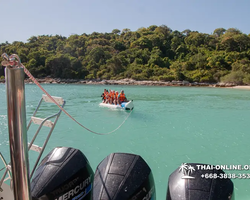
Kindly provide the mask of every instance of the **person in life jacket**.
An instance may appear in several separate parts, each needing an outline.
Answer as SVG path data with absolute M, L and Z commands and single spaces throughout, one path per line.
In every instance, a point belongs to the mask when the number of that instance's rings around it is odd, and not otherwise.
M 116 94 L 114 90 L 112 92 L 112 103 L 115 104 L 115 100 Z
M 118 100 L 120 105 L 122 104 L 120 103 L 127 102 L 127 99 L 124 93 L 124 90 L 121 90 L 121 92 L 118 96 Z
M 117 90 L 115 93 L 115 95 L 114 104 L 117 105 L 119 103 L 118 98 L 119 94 Z
M 112 92 L 110 88 L 108 93 L 108 90 L 107 92 L 106 103 L 110 103 L 111 97 L 111 92 Z
M 109 101 L 109 93 L 107 88 L 106 91 L 104 94 L 105 98 L 104 103 L 106 103 L 106 105 Z
M 109 103 L 112 104 L 113 104 L 114 100 L 114 90 L 110 90 L 109 97 Z
M 105 88 L 104 91 L 101 96 L 102 98 L 102 102 L 105 103 L 106 102 L 107 90 Z

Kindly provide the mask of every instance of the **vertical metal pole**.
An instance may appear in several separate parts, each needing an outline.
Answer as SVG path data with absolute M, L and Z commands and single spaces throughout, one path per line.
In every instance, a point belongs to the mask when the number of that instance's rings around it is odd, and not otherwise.
M 27 141 L 26 116 L 25 97 L 24 78 L 25 76 L 23 68 L 13 68 L 7 67 L 5 68 L 7 99 L 8 118 L 9 136 L 9 141 L 11 161 L 12 174 L 14 189 L 13 187 L 15 200 L 31 200 L 30 192 L 29 169 Z

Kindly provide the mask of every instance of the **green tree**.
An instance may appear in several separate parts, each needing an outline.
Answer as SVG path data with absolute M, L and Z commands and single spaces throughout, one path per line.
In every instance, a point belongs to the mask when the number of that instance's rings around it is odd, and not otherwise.
M 137 80 L 160 80 L 164 81 L 179 80 L 183 80 L 205 82 L 212 82 L 224 80 L 231 81 L 243 84 L 250 84 L 250 63 L 250 34 L 245 34 L 235 28 L 230 28 L 226 30 L 223 28 L 218 28 L 214 30 L 213 34 L 207 34 L 201 33 L 187 29 L 181 32 L 177 30 L 173 31 L 170 27 L 163 25 L 159 26 L 153 25 L 152 26 L 139 28 L 136 32 L 126 28 L 121 31 L 118 29 L 114 29 L 109 33 L 102 33 L 94 32 L 90 34 L 83 33 L 82 35 L 73 34 L 68 37 L 57 35 L 45 35 L 31 36 L 26 43 L 17 41 L 12 43 L 6 42 L 0 44 L 0 54 L 5 53 L 11 54 L 15 53 L 19 55 L 23 64 L 30 70 L 35 77 L 43 77 L 50 76 L 60 78 L 81 78 L 91 79 L 95 78 L 110 79 L 133 78 Z M 4 74 L 3 70 L 0 70 L 0 77 Z
M 221 36 L 225 33 L 226 29 L 222 28 L 218 28 L 216 29 L 215 29 L 213 33 L 216 37 L 220 37 Z
M 118 29 L 114 29 L 113 28 L 112 33 L 117 35 L 121 33 L 122 32 Z

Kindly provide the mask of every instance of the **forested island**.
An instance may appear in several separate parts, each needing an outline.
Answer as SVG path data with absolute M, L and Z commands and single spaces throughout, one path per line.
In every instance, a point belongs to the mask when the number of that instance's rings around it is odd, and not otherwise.
M 213 34 L 207 34 L 189 30 L 180 31 L 173 31 L 165 25 L 159 26 L 152 25 L 147 28 L 141 28 L 136 31 L 132 31 L 128 29 L 119 30 L 115 29 L 110 33 L 100 33 L 94 32 L 91 34 L 73 35 L 66 37 L 59 35 L 49 35 L 33 36 L 28 39 L 27 43 L 16 41 L 11 44 L 7 42 L 0 44 L 0 54 L 4 53 L 11 54 L 15 53 L 19 55 L 22 62 L 35 77 L 41 79 L 47 77 L 55 79 L 92 80 L 104 81 L 102 80 L 118 81 L 124 79 L 139 81 L 173 82 L 180 81 L 190 83 L 228 83 L 240 85 L 246 85 L 250 84 L 250 34 L 246 35 L 236 28 L 218 28 L 214 30 Z M 1 79 L 5 79 L 3 68 L 0 72 Z

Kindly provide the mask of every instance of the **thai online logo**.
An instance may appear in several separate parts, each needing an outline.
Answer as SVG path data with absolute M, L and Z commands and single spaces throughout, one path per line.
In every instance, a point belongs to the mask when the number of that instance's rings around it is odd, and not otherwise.
M 179 169 L 179 172 L 181 172 L 185 175 L 181 178 L 184 179 L 193 179 L 196 178 L 191 176 L 191 175 L 195 170 L 195 168 L 193 166 L 189 165 L 186 163 L 182 163 Z

